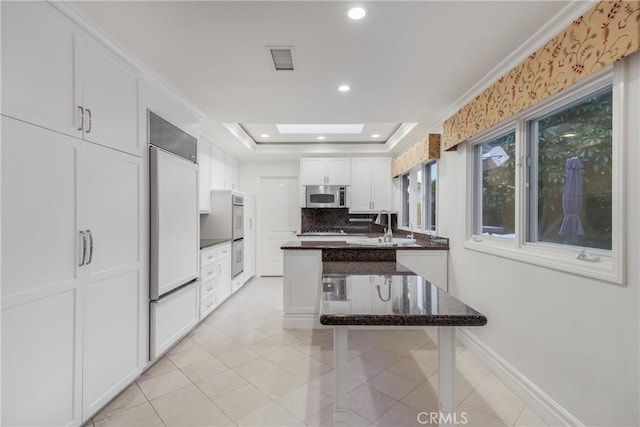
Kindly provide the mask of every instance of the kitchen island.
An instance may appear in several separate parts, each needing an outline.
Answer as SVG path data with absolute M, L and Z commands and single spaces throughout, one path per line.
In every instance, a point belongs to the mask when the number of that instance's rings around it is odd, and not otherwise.
M 440 411 L 444 420 L 454 418 L 456 409 L 455 388 L 456 357 L 455 346 L 455 326 L 484 326 L 487 322 L 486 317 L 404 266 L 395 262 L 324 262 L 322 279 L 323 285 L 320 295 L 320 324 L 334 327 L 334 415 L 335 425 L 345 425 L 348 417 L 347 373 L 348 327 L 354 326 L 387 327 L 438 326 L 439 392 Z
M 293 241 L 285 243 L 282 247 L 284 254 L 283 327 L 299 329 L 323 328 L 318 319 L 323 269 L 323 262 L 335 262 L 348 261 L 355 264 L 370 262 L 399 262 L 414 272 L 426 278 L 446 291 L 448 272 L 448 240 L 443 238 L 419 240 L 411 243 L 402 243 L 395 245 L 375 245 L 370 242 L 362 243 L 360 239 L 351 240 L 317 241 Z

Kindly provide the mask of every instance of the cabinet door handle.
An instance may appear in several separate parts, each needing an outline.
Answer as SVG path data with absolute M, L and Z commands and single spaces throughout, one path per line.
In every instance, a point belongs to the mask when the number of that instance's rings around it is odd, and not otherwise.
M 81 257 L 80 262 L 78 266 L 82 266 L 85 264 L 86 256 L 87 244 L 86 235 L 85 231 L 79 231 L 79 234 L 82 240 Z
M 249 229 L 251 230 L 253 226 L 252 225 L 252 218 L 249 218 Z
M 206 292 L 209 292 L 213 290 L 213 286 L 212 286 L 208 288 L 207 287 Z
M 86 131 L 86 133 L 90 133 L 90 132 L 92 128 L 92 114 L 90 109 L 86 109 L 86 110 L 88 114 L 89 123 L 88 124 L 88 128 Z
M 214 256 L 212 255 L 210 255 L 206 258 L 209 260 L 213 259 Z
M 84 125 L 84 110 L 82 106 L 78 106 L 76 107 L 80 110 L 81 116 L 81 120 L 80 127 L 76 129 L 82 132 Z
M 371 202 L 372 208 L 373 209 L 375 209 L 375 201 L 373 201 Z
M 87 263 L 87 265 L 91 264 L 93 256 L 93 250 L 94 244 L 91 230 L 86 230 L 87 235 L 88 233 L 89 239 L 89 257 Z
M 207 304 L 206 309 L 207 307 L 207 309 L 212 307 L 213 306 L 213 302 L 209 302 L 211 303 Z

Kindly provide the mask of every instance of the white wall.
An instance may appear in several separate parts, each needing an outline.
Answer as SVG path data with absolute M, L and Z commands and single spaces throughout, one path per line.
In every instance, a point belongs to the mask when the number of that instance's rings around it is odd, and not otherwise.
M 456 152 L 444 152 L 439 162 L 439 212 L 448 214 L 439 216 L 438 234 L 450 238 L 449 291 L 488 317 L 488 323 L 485 327 L 467 329 L 471 334 L 546 393 L 552 399 L 584 425 L 640 425 L 639 407 L 639 377 L 640 235 L 639 225 L 640 211 L 639 191 L 640 133 L 637 119 L 640 115 L 640 52 L 630 58 L 634 76 L 627 81 L 634 98 L 627 109 L 628 128 L 626 166 L 627 188 L 626 196 L 627 284 L 623 287 L 474 251 L 463 247 L 465 236 L 465 214 L 471 205 L 466 199 L 466 157 L 472 152 L 467 144 L 461 144 Z

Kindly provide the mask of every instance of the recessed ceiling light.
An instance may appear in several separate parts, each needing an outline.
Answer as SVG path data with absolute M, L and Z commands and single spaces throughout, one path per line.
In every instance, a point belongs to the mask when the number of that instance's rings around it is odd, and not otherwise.
M 327 138 L 324 136 L 317 136 L 317 139 L 320 140 L 324 140 Z
M 348 10 L 348 17 L 353 20 L 358 20 L 362 19 L 366 16 L 367 12 L 364 8 L 360 7 L 355 7 Z
M 268 138 L 271 136 L 268 134 L 261 134 L 260 137 L 263 138 Z
M 575 137 L 578 134 L 575 132 L 567 132 L 563 134 L 562 137 L 567 138 Z
M 371 137 L 374 138 L 379 138 L 380 136 L 380 134 L 372 134 Z
M 350 91 L 350 86 L 345 84 L 338 86 L 338 90 L 341 92 L 346 92 Z

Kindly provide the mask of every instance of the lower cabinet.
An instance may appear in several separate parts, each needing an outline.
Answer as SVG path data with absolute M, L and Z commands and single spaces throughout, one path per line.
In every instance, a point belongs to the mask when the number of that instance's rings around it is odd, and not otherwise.
M 146 291 L 143 287 L 142 208 L 142 162 L 140 158 L 12 119 L 2 118 L 2 125 L 2 326 L 2 425 L 79 425 L 120 392 L 142 371 L 147 359 L 147 312 Z
M 402 264 L 444 290 L 448 291 L 448 250 L 398 250 L 396 253 L 396 262 Z
M 284 313 L 283 324 L 284 328 L 310 328 L 318 326 L 319 300 L 322 283 L 322 250 L 284 250 L 284 270 L 283 309 Z
M 81 400 L 81 365 L 74 362 L 81 357 L 80 327 L 76 320 L 79 302 L 77 289 L 69 288 L 34 300 L 7 308 L 3 306 L 2 315 L 2 415 L 1 424 L 8 426 L 81 425 L 80 405 L 74 404 Z
M 199 316 L 199 320 L 203 319 L 213 312 L 216 308 L 230 296 L 232 292 L 231 267 L 231 243 L 228 242 L 206 248 L 201 250 L 200 292 L 199 301 L 200 312 Z

